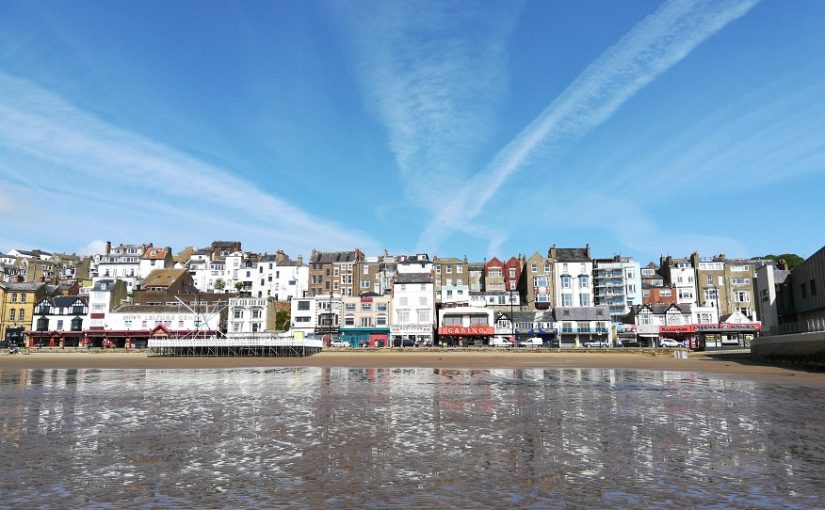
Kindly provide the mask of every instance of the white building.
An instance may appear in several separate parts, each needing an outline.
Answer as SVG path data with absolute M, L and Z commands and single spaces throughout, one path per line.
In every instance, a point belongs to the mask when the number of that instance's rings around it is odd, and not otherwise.
M 240 298 L 230 298 L 228 308 L 228 316 L 227 333 L 255 333 L 265 331 L 275 331 L 275 302 L 273 298 L 258 298 L 238 297 Z
M 127 292 L 131 294 L 141 278 L 140 273 L 140 264 L 143 255 L 151 245 L 139 244 L 122 244 L 113 248 L 107 241 L 106 248 L 106 253 L 93 256 L 92 269 L 93 282 L 99 279 L 116 279 L 125 281 L 127 286 Z
M 466 306 L 470 306 L 470 288 L 468 284 L 464 285 L 446 285 L 441 287 L 441 304 L 447 307 Z
M 158 326 L 162 326 L 168 330 L 178 332 L 205 331 L 216 331 L 220 329 L 222 305 L 202 303 L 196 310 L 194 306 L 172 305 L 123 305 L 107 315 L 107 322 L 113 331 L 142 331 L 151 330 Z
M 172 251 L 170 247 L 159 248 L 150 245 L 143 254 L 139 262 L 139 278 L 142 279 L 147 277 L 150 273 L 156 269 L 168 269 L 174 266 Z
M 782 303 L 777 300 L 780 293 L 777 291 L 790 280 L 791 271 L 786 269 L 780 269 L 775 266 L 769 265 L 763 265 L 756 270 L 756 296 L 759 312 L 759 316 L 762 321 L 764 330 L 772 332 L 774 334 L 779 331 L 779 324 L 780 311 L 786 310 L 791 308 L 790 303 Z M 785 299 L 790 301 L 787 291 L 784 295 Z
M 620 323 L 623 317 L 629 312 L 632 306 L 642 304 L 642 285 L 640 264 L 631 258 L 617 256 L 611 259 L 596 259 L 593 266 L 595 294 L 595 304 L 609 306 L 612 323 Z
M 53 297 L 46 297 L 36 304 L 32 321 L 32 330 L 40 332 L 51 331 L 71 331 L 82 332 L 87 325 L 89 310 L 87 296 L 57 296 Z
M 475 307 L 493 307 L 502 310 L 508 310 L 512 307 L 520 308 L 521 300 L 518 292 L 493 291 L 491 292 L 471 292 L 469 305 Z
M 216 260 L 212 260 L 212 250 L 203 249 L 195 252 L 191 255 L 186 267 L 192 278 L 197 289 L 202 292 L 214 292 L 235 293 L 236 289 L 228 281 L 228 274 L 226 270 L 226 264 L 224 259 Z
M 559 307 L 590 307 L 594 306 L 592 277 L 593 269 L 593 263 L 591 258 L 589 244 L 584 248 L 559 248 L 551 247 L 551 257 L 554 261 L 555 271 L 553 271 L 555 282 L 555 305 Z
M 295 338 L 316 337 L 314 336 L 325 337 L 325 345 L 329 346 L 332 340 L 336 339 L 340 331 L 341 319 L 341 295 L 329 295 L 327 296 L 316 296 L 296 298 L 291 301 L 291 330 Z
M 98 279 L 88 291 L 89 320 L 87 325 L 89 329 L 98 330 L 113 329 L 108 319 L 108 314 L 113 310 L 120 306 L 127 297 L 127 284 L 123 280 L 108 279 Z
M 659 273 L 663 275 L 667 283 L 675 286 L 676 298 L 676 304 L 697 304 L 695 274 L 692 262 L 688 259 L 684 258 L 674 259 L 671 256 L 660 258 L 660 269 Z
M 301 257 L 294 261 L 289 259 L 284 253 L 280 251 L 274 255 L 264 255 L 259 259 L 253 272 L 252 287 L 251 295 L 258 297 L 271 297 L 278 301 L 286 301 L 307 295 L 309 284 L 309 266 L 304 265 Z
M 404 264 L 399 264 L 399 270 L 393 290 L 392 305 L 393 315 L 391 325 L 392 342 L 394 346 L 413 345 L 432 345 L 435 321 L 434 306 L 434 286 L 431 274 L 422 272 L 401 272 L 400 267 Z

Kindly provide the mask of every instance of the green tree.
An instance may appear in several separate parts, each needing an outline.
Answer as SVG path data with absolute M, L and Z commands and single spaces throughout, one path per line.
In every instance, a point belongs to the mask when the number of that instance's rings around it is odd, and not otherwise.
M 797 266 L 798 266 L 804 262 L 804 259 L 798 255 L 790 253 L 786 253 L 784 254 L 775 255 L 769 254 L 761 258 L 768 259 L 777 261 L 781 260 L 785 260 L 788 266 L 788 269 L 792 269 Z
M 276 322 L 275 326 L 276 330 L 280 331 L 284 331 L 290 329 L 291 311 L 288 309 L 280 309 L 276 311 Z
M 217 290 L 224 290 L 225 288 L 225 282 L 224 280 L 220 278 L 216 280 L 214 284 L 214 288 Z

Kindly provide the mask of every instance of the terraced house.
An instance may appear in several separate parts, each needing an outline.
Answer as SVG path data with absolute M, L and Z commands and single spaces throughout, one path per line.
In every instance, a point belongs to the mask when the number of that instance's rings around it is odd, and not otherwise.
M 14 283 L 0 283 L 0 332 L 0 339 L 5 347 L 10 344 L 23 345 L 24 339 L 24 331 L 30 329 L 35 305 L 48 294 L 48 286 L 43 283 L 30 282 Z

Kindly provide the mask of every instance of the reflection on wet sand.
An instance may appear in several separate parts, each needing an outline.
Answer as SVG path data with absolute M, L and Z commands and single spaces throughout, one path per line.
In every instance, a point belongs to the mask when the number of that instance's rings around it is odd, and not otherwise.
M 825 424 L 819 413 L 825 398 L 815 390 L 678 372 L 595 369 L 526 369 L 278 368 L 274 369 L 170 370 L 0 370 L 0 453 L 5 471 L 0 483 L 4 506 L 178 506 L 187 507 L 266 506 L 398 507 L 445 506 L 495 508 L 507 505 L 547 507 L 709 506 L 738 507 L 819 506 L 825 449 L 821 442 Z

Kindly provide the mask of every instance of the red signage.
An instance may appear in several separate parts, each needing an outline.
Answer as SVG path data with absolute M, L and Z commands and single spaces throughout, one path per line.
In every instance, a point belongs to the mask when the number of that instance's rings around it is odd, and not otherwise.
M 105 317 L 105 313 L 91 313 L 91 319 L 102 319 Z
M 455 335 L 464 336 L 487 335 L 494 335 L 494 328 L 490 326 L 473 326 L 469 327 L 457 326 L 447 326 L 439 328 L 438 333 L 441 335 Z
M 687 325 L 659 326 L 659 333 L 692 333 L 697 331 L 725 329 L 726 330 L 751 330 L 760 331 L 762 330 L 762 326 L 761 322 L 753 322 L 740 324 L 734 323 L 693 324 Z

